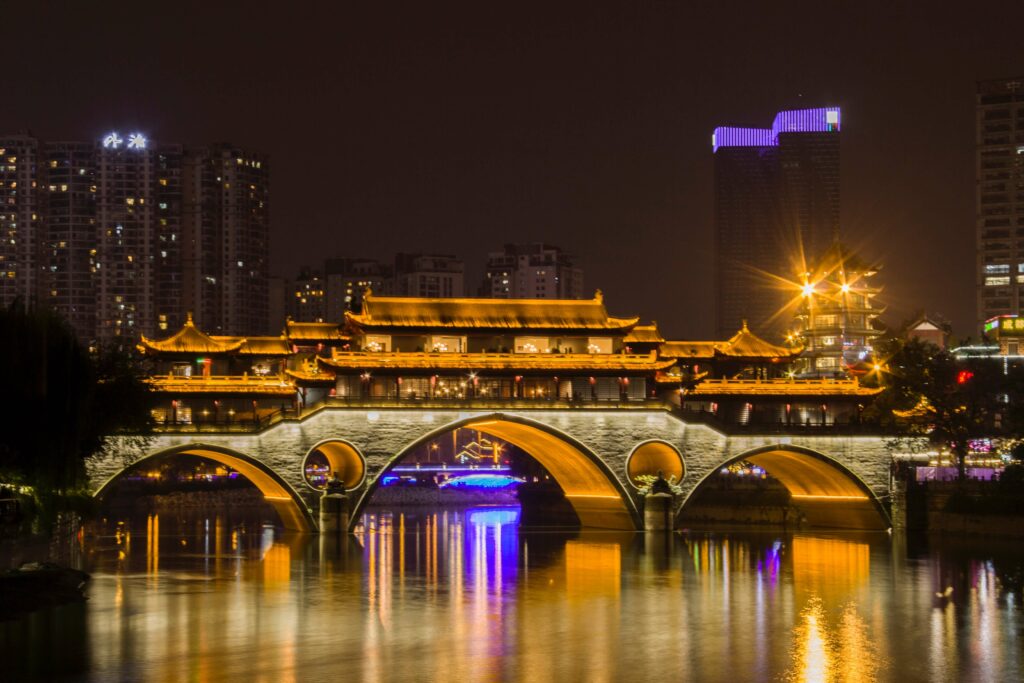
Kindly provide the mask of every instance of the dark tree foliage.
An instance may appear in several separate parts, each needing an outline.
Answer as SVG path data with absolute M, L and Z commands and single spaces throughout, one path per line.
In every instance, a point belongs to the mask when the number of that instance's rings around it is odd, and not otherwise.
M 26 311 L 18 305 L 0 311 L 0 375 L 4 381 L 3 428 L 0 432 L 0 482 L 30 486 L 42 495 L 62 495 L 73 491 L 85 484 L 85 462 L 103 451 L 105 437 L 122 430 L 144 435 L 149 429 L 151 401 L 148 389 L 128 354 L 111 352 L 92 357 L 78 341 L 70 328 L 57 314 L 44 311 Z
M 1023 426 L 1024 373 L 1021 368 L 1012 366 L 1005 371 L 1003 363 L 992 359 L 968 359 L 958 361 L 953 355 L 930 344 L 915 340 L 895 339 L 881 346 L 881 382 L 886 388 L 871 407 L 866 417 L 905 436 L 926 438 L 932 445 L 948 449 L 954 456 L 962 479 L 971 441 L 991 437 L 1012 439 L 1020 436 Z

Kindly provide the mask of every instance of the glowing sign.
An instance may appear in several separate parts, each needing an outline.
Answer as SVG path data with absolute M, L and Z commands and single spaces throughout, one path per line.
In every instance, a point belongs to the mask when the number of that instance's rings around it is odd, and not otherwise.
M 128 149 L 139 150 L 146 150 L 149 141 L 146 136 L 139 132 L 135 132 L 128 134 L 127 141 L 119 135 L 117 131 L 112 131 L 102 138 L 102 146 L 106 149 L 118 149 L 124 144 Z
M 999 319 L 998 331 L 1000 336 L 1024 336 L 1024 319 L 1016 316 L 1007 316 Z

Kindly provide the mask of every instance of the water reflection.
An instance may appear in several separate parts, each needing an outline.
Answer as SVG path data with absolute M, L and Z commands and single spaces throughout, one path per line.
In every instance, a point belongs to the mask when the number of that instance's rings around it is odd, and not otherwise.
M 86 568 L 94 573 L 89 602 L 0 625 L 0 657 L 12 667 L 10 681 L 68 675 L 81 680 L 353 680 L 566 681 L 667 679 L 713 681 L 1019 680 L 1021 672 L 1020 550 L 962 547 L 905 548 L 884 535 L 697 534 L 670 536 L 611 533 L 527 533 L 519 530 L 517 507 L 434 510 L 376 510 L 364 516 L 355 537 L 308 537 L 285 535 L 260 519 L 241 516 L 151 515 L 112 525 L 85 543 Z

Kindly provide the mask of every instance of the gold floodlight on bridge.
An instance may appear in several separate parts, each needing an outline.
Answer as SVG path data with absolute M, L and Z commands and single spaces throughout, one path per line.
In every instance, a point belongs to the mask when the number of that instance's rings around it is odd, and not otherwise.
M 396 454 L 383 472 L 410 453 L 454 429 L 466 428 L 476 430 L 492 438 L 516 446 L 529 454 L 541 464 L 562 489 L 566 499 L 572 506 L 583 527 L 634 531 L 643 527 L 639 513 L 619 481 L 598 456 L 577 441 L 549 426 L 515 415 L 494 414 L 486 417 L 471 417 L 434 431 L 418 439 Z M 380 479 L 379 475 L 374 484 L 362 495 L 353 512 L 352 519 L 357 521 L 362 510 L 369 502 Z
M 567 500 L 571 504 L 584 527 L 630 530 L 638 528 L 635 516 L 627 505 L 624 493 L 613 482 L 613 476 L 598 465 L 596 457 L 586 454 L 581 446 L 524 421 L 505 419 L 487 419 L 470 423 L 465 426 L 513 444 L 528 453 L 542 465 L 561 487 Z
M 148 461 L 184 455 L 199 456 L 226 466 L 236 471 L 260 490 L 266 500 L 276 511 L 286 529 L 306 533 L 315 531 L 316 527 L 311 513 L 296 491 L 284 480 L 266 465 L 253 457 L 219 446 L 207 444 L 185 444 L 154 453 L 137 461 L 112 477 L 95 494 L 95 498 L 103 498 L 120 478 L 129 471 Z
M 872 491 L 854 474 L 832 459 L 811 450 L 780 444 L 749 451 L 733 458 L 722 467 L 741 460 L 761 468 L 769 475 L 784 485 L 791 495 L 792 504 L 804 513 L 809 524 L 814 527 L 871 530 L 885 530 L 891 526 L 887 515 Z M 690 494 L 689 501 L 700 488 L 699 483 Z

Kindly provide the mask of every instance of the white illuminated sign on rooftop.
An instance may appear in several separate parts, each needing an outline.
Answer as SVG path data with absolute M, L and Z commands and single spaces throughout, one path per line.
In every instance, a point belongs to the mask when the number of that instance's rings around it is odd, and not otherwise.
M 141 150 L 145 150 L 149 142 L 146 136 L 139 132 L 134 132 L 127 135 L 127 142 L 115 131 L 107 134 L 102 140 L 102 144 L 105 149 L 118 149 L 125 144 L 128 149 Z

